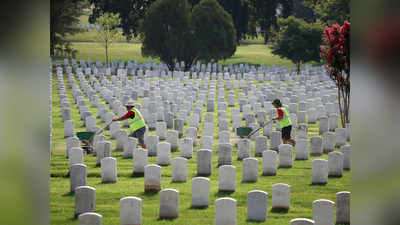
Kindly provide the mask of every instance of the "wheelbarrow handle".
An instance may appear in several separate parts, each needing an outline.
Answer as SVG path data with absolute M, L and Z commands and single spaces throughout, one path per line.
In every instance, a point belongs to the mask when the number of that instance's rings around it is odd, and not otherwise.
M 262 128 L 263 128 L 272 122 L 274 121 L 272 120 L 268 121 L 264 124 L 261 124 L 261 126 L 255 130 L 250 133 L 246 138 L 252 137 L 251 136 Z
M 105 129 L 111 125 L 111 123 L 115 122 L 113 121 L 110 122 L 105 126 L 101 129 L 94 134 L 96 135 L 101 134 Z

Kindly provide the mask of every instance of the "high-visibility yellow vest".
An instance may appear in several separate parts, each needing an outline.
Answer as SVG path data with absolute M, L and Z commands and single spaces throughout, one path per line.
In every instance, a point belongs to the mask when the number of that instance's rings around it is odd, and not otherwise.
M 289 117 L 289 114 L 287 110 L 286 109 L 282 107 L 283 108 L 279 108 L 283 111 L 283 117 L 280 121 L 279 119 L 279 124 L 281 128 L 286 127 L 292 125 L 292 123 Z
M 134 132 L 139 129 L 146 126 L 146 124 L 144 120 L 142 115 L 139 110 L 137 110 L 134 106 L 132 110 L 133 110 L 135 114 L 135 117 L 132 119 L 130 127 L 131 131 Z

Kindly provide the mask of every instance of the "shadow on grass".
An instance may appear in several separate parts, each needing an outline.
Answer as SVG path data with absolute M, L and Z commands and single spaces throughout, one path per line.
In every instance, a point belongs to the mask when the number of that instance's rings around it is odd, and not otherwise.
M 74 193 L 73 192 L 69 192 L 62 195 L 64 197 L 73 197 L 74 195 Z
M 144 177 L 144 173 L 132 173 L 130 177 L 134 177 L 132 178 L 139 177 Z
M 160 192 L 158 191 L 146 191 L 148 192 L 143 192 L 138 195 L 140 196 L 147 197 L 151 197 L 158 194 Z
M 246 220 L 246 224 L 258 224 L 265 223 L 265 221 L 252 221 Z
M 213 196 L 220 197 L 224 197 L 229 196 L 235 192 L 233 191 L 219 191 Z
M 188 182 L 186 181 L 172 181 L 169 183 L 173 184 L 174 183 L 179 184 L 183 184 Z
M 284 214 L 289 212 L 289 209 L 285 208 L 273 208 L 269 211 L 272 213 L 275 213 Z
M 210 206 L 190 206 L 189 209 L 197 210 L 201 210 L 206 209 Z
M 328 176 L 330 180 L 331 179 L 340 179 L 344 176 Z
M 172 221 L 176 219 L 177 218 L 160 218 L 160 217 L 156 220 L 160 221 L 164 221 L 162 220 L 168 221 Z
M 308 186 L 326 186 L 327 184 L 328 183 L 323 184 L 319 183 L 312 183 Z
M 241 181 L 242 184 L 246 184 L 247 183 L 248 184 L 257 183 L 257 181 Z

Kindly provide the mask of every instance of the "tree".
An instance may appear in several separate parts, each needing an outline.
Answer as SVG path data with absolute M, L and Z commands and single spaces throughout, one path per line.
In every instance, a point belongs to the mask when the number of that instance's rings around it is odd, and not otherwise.
M 119 25 L 120 27 L 121 19 L 119 18 L 119 14 L 107 13 L 105 13 L 96 19 L 95 24 L 100 26 L 97 37 L 100 42 L 104 45 L 106 52 L 106 64 L 108 67 L 109 58 L 109 54 L 108 50 L 111 44 L 120 37 L 123 36 L 118 28 Z
M 326 27 L 324 31 L 324 45 L 320 46 L 321 51 L 321 55 L 324 60 L 327 64 L 325 65 L 328 70 L 330 78 L 334 81 L 338 89 L 339 103 L 339 108 L 341 116 L 342 127 L 345 127 L 346 123 L 350 122 L 349 116 L 350 102 L 350 23 L 345 20 L 344 25 L 340 26 L 337 24 L 335 24 L 331 27 Z
M 79 16 L 81 16 L 83 12 L 83 8 L 87 6 L 86 1 L 80 0 L 51 0 L 50 3 L 51 8 L 50 29 L 50 55 L 53 56 L 57 54 L 63 55 L 68 55 L 73 57 L 76 51 L 71 48 L 70 43 L 66 38 L 67 35 L 71 35 L 83 31 L 77 26 L 79 23 Z
M 139 21 L 143 19 L 150 6 L 156 0 L 120 0 L 116 1 L 108 0 L 90 0 L 90 2 L 94 7 L 91 14 L 89 18 L 89 22 L 94 23 L 98 17 L 107 12 L 110 13 L 119 14 L 121 19 L 121 26 L 123 30 L 123 33 L 127 40 L 131 40 L 132 38 L 137 36 L 139 33 L 138 31 L 140 23 Z
M 273 27 L 277 28 L 277 15 L 276 17 L 279 0 L 272 0 L 268 1 L 262 0 L 251 0 L 252 8 L 252 14 L 254 15 L 254 19 L 255 19 L 262 30 L 265 44 L 268 42 L 269 38 L 271 35 L 270 31 L 272 26 Z
M 142 56 L 158 57 L 167 64 L 170 70 L 174 70 L 176 62 L 182 61 L 182 54 L 185 50 L 186 38 L 190 36 L 189 31 L 190 7 L 186 0 L 159 0 L 152 4 L 147 13 L 140 28 L 142 43 Z
M 305 0 L 305 5 L 309 7 L 314 9 L 319 16 L 319 19 L 327 25 L 337 24 L 335 23 L 341 24 L 346 20 L 350 20 L 350 0 Z
M 250 9 L 249 2 L 246 0 L 218 0 L 218 1 L 223 8 L 232 16 L 233 21 L 236 31 L 236 37 L 237 43 L 239 46 L 239 41 L 246 38 L 246 34 L 249 34 L 249 17 Z
M 159 0 L 151 6 L 140 27 L 140 35 L 142 42 L 142 56 L 158 57 L 167 64 L 170 70 L 174 70 L 176 62 L 185 61 L 185 70 L 189 70 L 196 60 L 208 61 L 225 59 L 233 55 L 236 49 L 235 29 L 230 15 L 220 6 L 216 0 L 203 0 L 193 7 L 193 11 L 191 13 L 191 7 L 187 0 Z
M 199 4 L 195 6 L 193 10 L 192 21 L 195 32 L 195 36 L 197 39 L 197 44 L 199 47 L 198 58 L 204 62 L 215 61 L 231 57 L 236 52 L 236 32 L 233 24 L 231 15 L 222 8 L 216 0 L 202 0 Z
M 293 17 L 295 16 L 291 16 L 285 19 L 279 19 L 279 23 L 280 29 L 277 35 L 277 39 L 272 44 L 272 53 L 288 59 L 295 63 L 297 68 L 297 72 L 299 73 L 301 64 L 306 62 L 313 61 L 320 61 L 320 53 L 319 48 L 322 42 L 321 38 L 322 26 L 318 22 L 314 23 L 306 23 L 304 20 Z

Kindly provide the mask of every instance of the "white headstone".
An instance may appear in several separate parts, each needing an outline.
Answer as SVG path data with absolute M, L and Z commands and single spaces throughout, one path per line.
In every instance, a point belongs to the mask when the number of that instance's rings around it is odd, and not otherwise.
M 142 199 L 135 197 L 125 197 L 121 199 L 120 200 L 120 225 L 141 225 L 142 223 Z
M 157 191 L 161 190 L 161 167 L 157 165 L 152 164 L 144 167 L 144 186 L 145 192 Z
M 192 180 L 191 205 L 193 207 L 208 207 L 210 203 L 210 181 L 208 178 L 202 177 L 196 177 L 192 179 Z
M 272 209 L 277 209 L 277 210 L 281 209 L 288 210 L 290 207 L 290 186 L 286 184 L 280 183 L 276 184 L 275 183 L 272 187 Z
M 245 182 L 257 182 L 258 178 L 258 160 L 255 158 L 247 158 L 243 160 L 243 166 L 242 181 Z
M 212 151 L 208 149 L 199 149 L 201 150 L 197 151 L 197 175 L 200 176 L 207 176 L 211 175 L 212 171 Z
M 293 164 L 292 153 L 292 146 L 289 144 L 282 144 L 280 145 L 279 146 L 279 167 L 282 168 L 291 168 Z
M 170 164 L 171 152 L 171 147 L 170 143 L 166 142 L 159 142 L 157 146 L 157 164 L 161 166 L 167 166 Z
M 323 200 L 315 200 L 313 203 L 313 220 L 315 221 L 315 225 L 334 225 L 335 223 L 335 203 L 329 200 L 325 200 L 321 199 Z
M 106 157 L 101 160 L 101 167 L 102 183 L 113 183 L 117 182 L 117 170 L 116 159 L 112 157 Z
M 162 219 L 169 219 L 178 218 L 179 212 L 179 191 L 178 191 L 174 189 L 165 189 L 161 191 L 160 190 L 159 196 L 160 194 L 159 207 L 159 218 Z
M 102 216 L 100 214 L 92 212 L 88 212 L 86 213 L 80 214 L 78 218 L 78 225 L 102 225 Z
M 219 192 L 234 192 L 236 187 L 235 183 L 236 179 L 236 169 L 234 166 L 230 165 L 224 165 L 220 167 L 219 168 Z
M 147 166 L 148 160 L 148 152 L 146 149 L 140 148 L 136 148 L 138 149 L 134 149 L 134 151 L 133 156 L 134 154 L 133 161 L 133 174 L 138 175 L 143 175 L 145 171 L 145 166 Z
M 277 172 L 277 162 L 276 157 L 277 159 L 277 153 L 276 151 L 268 150 L 263 152 L 262 160 L 263 159 L 262 165 L 263 173 L 261 173 L 265 176 L 275 176 Z
M 77 218 L 80 214 L 88 212 L 94 212 L 95 210 L 95 188 L 87 186 L 80 186 L 75 189 L 75 218 Z
M 188 173 L 188 160 L 185 158 L 181 157 L 177 157 L 172 160 L 172 181 L 175 182 L 185 182 L 187 181 Z
M 328 181 L 328 161 L 323 159 L 316 159 L 312 161 L 312 184 L 326 184 Z
M 236 205 L 236 200 L 228 197 L 224 198 L 220 198 L 215 201 L 215 225 L 235 225 L 237 224 Z
M 257 221 L 261 222 L 262 221 L 266 221 L 267 219 L 268 194 L 266 192 L 258 190 L 256 190 L 248 192 L 247 201 L 247 220 L 250 221 Z

